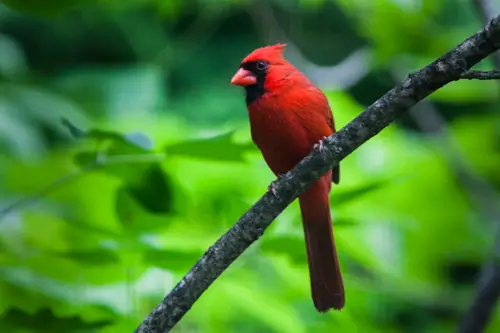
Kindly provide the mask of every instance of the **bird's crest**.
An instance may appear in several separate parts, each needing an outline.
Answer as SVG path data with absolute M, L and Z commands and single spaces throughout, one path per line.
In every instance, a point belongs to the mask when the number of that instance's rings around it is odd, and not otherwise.
M 283 56 L 283 52 L 286 44 L 277 44 L 273 45 L 262 47 L 255 50 L 246 57 L 242 62 L 248 62 L 260 60 L 264 60 L 274 64 L 282 62 L 284 60 Z

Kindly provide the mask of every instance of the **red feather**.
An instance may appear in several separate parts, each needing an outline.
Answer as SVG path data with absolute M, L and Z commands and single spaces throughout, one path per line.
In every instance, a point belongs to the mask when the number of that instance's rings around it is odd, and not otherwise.
M 315 86 L 297 69 L 285 60 L 282 55 L 284 44 L 258 48 L 242 61 L 242 65 L 254 62 L 264 61 L 267 65 L 262 89 L 259 97 L 248 105 L 252 139 L 261 151 L 266 162 L 276 175 L 285 173 L 291 169 L 311 151 L 314 145 L 324 137 L 335 133 L 335 125 L 327 99 L 320 89 Z M 335 183 L 339 183 L 339 168 L 336 167 L 310 186 L 299 198 L 305 237 L 313 301 L 318 311 L 323 312 L 330 308 L 341 309 L 345 305 L 344 287 L 333 237 L 329 200 L 332 178 Z M 253 80 L 241 81 L 244 86 L 257 82 L 259 73 L 253 73 L 241 68 L 231 83 L 239 85 L 237 75 L 249 77 L 255 75 Z

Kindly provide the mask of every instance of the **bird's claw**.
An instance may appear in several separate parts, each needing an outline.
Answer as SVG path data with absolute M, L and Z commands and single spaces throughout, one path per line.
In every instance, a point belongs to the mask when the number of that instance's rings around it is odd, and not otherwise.
M 279 174 L 277 177 L 278 179 L 274 181 L 272 181 L 270 185 L 268 187 L 268 191 L 272 191 L 270 192 L 276 197 L 278 197 L 276 187 L 276 182 L 279 181 L 282 176 L 282 174 Z
M 268 191 L 272 191 L 271 192 L 275 197 L 277 197 L 276 186 L 276 181 L 273 181 L 268 187 Z
M 319 140 L 319 142 L 313 145 L 314 149 L 318 149 L 320 153 L 325 149 L 324 145 L 325 141 L 327 141 L 328 138 L 325 136 L 323 136 L 323 138 Z

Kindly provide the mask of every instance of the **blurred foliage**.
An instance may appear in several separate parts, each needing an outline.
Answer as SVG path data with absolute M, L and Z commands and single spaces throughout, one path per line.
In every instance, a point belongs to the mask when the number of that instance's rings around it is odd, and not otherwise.
M 256 47 L 286 39 L 295 47 L 286 49 L 289 57 L 297 60 L 297 49 L 312 63 L 335 66 L 362 47 L 369 50 L 368 68 L 354 85 L 325 89 L 340 128 L 404 76 L 447 51 L 481 27 L 470 0 L 356 1 L 339 0 L 209 1 L 97 1 L 93 0 L 49 1 L 9 0 L 0 5 L 0 207 L 0 330 L 14 332 L 131 332 L 211 244 L 237 220 L 264 191 L 273 178 L 251 141 L 242 90 L 227 83 L 244 55 Z M 319 314 L 312 308 L 303 236 L 297 204 L 293 203 L 252 247 L 207 290 L 174 331 L 193 332 L 452 332 L 471 300 L 478 271 L 491 249 L 493 227 L 470 198 L 470 189 L 463 186 L 443 152 L 445 141 L 422 132 L 412 117 L 406 115 L 343 161 L 341 185 L 333 187 L 331 198 L 336 240 L 345 279 L 348 306 L 341 312 Z M 447 122 L 451 139 L 457 144 L 472 171 L 483 177 L 492 188 L 500 189 L 500 114 L 498 110 L 498 87 L 495 82 L 459 81 L 450 84 L 428 99 Z M 498 310 L 487 331 L 500 331 Z M 295 64 L 306 72 L 311 63 L 302 60 Z M 477 68 L 486 69 L 490 64 L 486 61 Z

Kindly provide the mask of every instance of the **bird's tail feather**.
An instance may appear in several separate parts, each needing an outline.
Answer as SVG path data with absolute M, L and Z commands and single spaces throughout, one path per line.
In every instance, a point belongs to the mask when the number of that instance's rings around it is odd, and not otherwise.
M 329 175 L 322 178 L 315 183 L 302 194 L 299 199 L 305 236 L 307 254 L 310 276 L 311 288 L 313 301 L 318 311 L 325 312 L 331 308 L 339 310 L 343 308 L 345 303 L 345 299 L 343 282 L 333 236 L 331 215 L 328 195 L 331 184 L 330 176 Z

